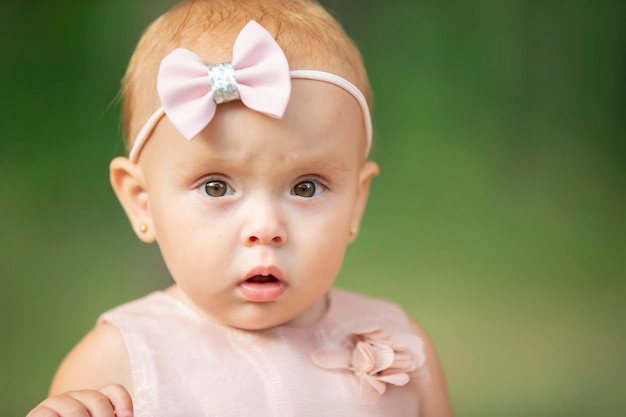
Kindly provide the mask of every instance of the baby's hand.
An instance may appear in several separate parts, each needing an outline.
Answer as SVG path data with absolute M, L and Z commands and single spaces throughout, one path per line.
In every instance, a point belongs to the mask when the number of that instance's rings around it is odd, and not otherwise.
M 64 417 L 68 416 L 75 417 L 133 417 L 133 409 L 131 396 L 123 386 L 116 384 L 108 385 L 99 390 L 85 390 L 71 391 L 67 392 L 47 398 L 32 410 L 26 417 Z

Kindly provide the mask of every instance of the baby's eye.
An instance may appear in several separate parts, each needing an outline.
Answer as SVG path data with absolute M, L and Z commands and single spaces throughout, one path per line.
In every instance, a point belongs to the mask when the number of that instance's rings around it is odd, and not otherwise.
M 309 180 L 298 182 L 295 186 L 294 186 L 291 193 L 294 195 L 307 198 L 319 196 L 323 192 L 325 191 L 325 187 L 319 183 L 315 181 Z
M 232 189 L 225 181 L 219 180 L 210 180 L 203 185 L 203 190 L 205 194 L 211 197 L 222 197 L 229 194 L 232 194 Z

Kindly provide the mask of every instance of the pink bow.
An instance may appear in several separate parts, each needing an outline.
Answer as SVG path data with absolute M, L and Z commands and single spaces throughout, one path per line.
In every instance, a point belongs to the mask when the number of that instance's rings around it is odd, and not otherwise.
M 249 108 L 275 118 L 282 118 L 288 103 L 291 89 L 291 82 L 288 62 L 282 50 L 269 32 L 256 22 L 250 21 L 237 36 L 233 48 L 233 58 L 231 63 L 223 63 L 209 66 L 196 54 L 186 49 L 180 48 L 173 51 L 162 60 L 157 80 L 157 89 L 164 111 L 173 125 L 186 139 L 190 140 L 206 127 L 215 115 L 217 103 L 239 99 Z

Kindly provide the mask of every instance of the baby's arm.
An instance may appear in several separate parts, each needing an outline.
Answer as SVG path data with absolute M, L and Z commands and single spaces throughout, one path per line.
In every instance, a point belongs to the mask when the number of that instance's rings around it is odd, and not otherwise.
M 48 397 L 30 412 L 26 417 L 62 417 L 66 416 L 87 417 L 132 417 L 132 400 L 129 391 L 132 392 L 132 381 L 128 356 L 121 335 L 114 326 L 104 322 L 87 334 L 62 362 L 54 378 Z
M 426 373 L 427 377 L 417 381 L 417 386 L 420 409 L 420 417 L 453 417 L 453 411 L 449 398 L 445 378 L 441 364 L 435 349 L 432 343 L 422 328 L 417 323 L 413 322 L 411 324 L 413 332 L 423 339 L 426 359 Z

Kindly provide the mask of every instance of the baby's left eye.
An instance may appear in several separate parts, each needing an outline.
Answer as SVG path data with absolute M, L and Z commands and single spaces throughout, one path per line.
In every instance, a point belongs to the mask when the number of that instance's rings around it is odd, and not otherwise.
M 232 194 L 233 191 L 229 184 L 225 181 L 217 179 L 212 179 L 203 184 L 202 188 L 202 192 L 206 195 L 210 197 L 221 197 Z
M 311 180 L 306 180 L 298 183 L 292 188 L 291 194 L 294 195 L 307 198 L 316 197 L 320 195 L 325 191 L 325 187 L 321 184 Z

